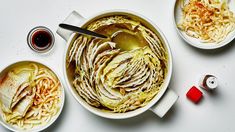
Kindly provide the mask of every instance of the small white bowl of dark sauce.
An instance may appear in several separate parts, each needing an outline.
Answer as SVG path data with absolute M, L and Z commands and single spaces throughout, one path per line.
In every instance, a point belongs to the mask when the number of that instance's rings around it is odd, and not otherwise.
M 27 42 L 30 48 L 34 51 L 40 53 L 45 53 L 51 50 L 54 44 L 55 40 L 54 36 L 52 32 L 49 28 L 42 26 L 38 26 L 36 27 L 31 30 L 30 31 L 27 37 Z

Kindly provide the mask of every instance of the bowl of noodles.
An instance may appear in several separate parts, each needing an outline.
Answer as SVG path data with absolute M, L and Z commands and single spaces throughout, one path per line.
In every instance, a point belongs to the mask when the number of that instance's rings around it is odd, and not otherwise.
M 235 5 L 234 7 L 235 1 L 231 0 L 176 0 L 174 8 L 173 21 L 179 35 L 189 44 L 195 47 L 202 49 L 216 49 L 224 46 L 230 43 L 235 37 Z
M 0 76 L 0 123 L 5 127 L 12 131 L 41 131 L 45 129 L 51 125 L 59 116 L 62 110 L 65 96 L 63 86 L 60 79 L 59 80 L 58 75 L 47 66 L 41 63 L 33 61 L 20 61 L 9 65 L 1 71 Z

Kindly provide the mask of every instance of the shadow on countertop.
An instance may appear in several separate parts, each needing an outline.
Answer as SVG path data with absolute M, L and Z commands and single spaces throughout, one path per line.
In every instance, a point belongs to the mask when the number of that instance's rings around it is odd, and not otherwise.
M 134 128 L 136 128 L 136 126 L 143 126 L 151 122 L 157 123 L 155 124 L 158 125 L 166 125 L 168 126 L 170 122 L 174 122 L 176 118 L 175 114 L 176 115 L 178 111 L 177 106 L 177 104 L 175 104 L 162 119 L 149 110 L 137 116 L 131 118 L 125 119 L 116 120 L 114 119 L 109 119 L 101 117 L 98 116 L 88 111 L 84 111 L 87 116 L 89 116 L 90 119 L 96 122 L 101 122 L 106 125 L 112 128 L 116 129 L 120 128 L 123 130 L 130 130 Z M 62 125 L 63 121 L 62 120 L 64 117 L 66 112 L 62 112 L 58 119 L 49 127 L 42 132 L 55 132 L 59 131 L 59 127 L 58 126 Z M 66 105 L 68 103 L 66 100 L 64 108 L 67 112 Z M 98 127 L 97 125 L 96 127 Z
M 194 51 L 199 52 L 204 55 L 211 56 L 218 56 L 222 54 L 228 53 L 230 51 L 234 48 L 235 48 L 235 39 L 228 44 L 224 46 L 217 49 L 212 49 L 208 50 L 196 48 L 188 44 L 185 44 L 192 49 Z
M 122 128 L 122 130 L 126 130 L 127 129 L 131 130 L 132 128 L 136 128 L 136 126 L 139 126 L 144 125 L 150 122 L 154 122 L 157 124 L 155 125 L 160 125 L 169 124 L 169 123 L 174 121 L 174 116 L 177 112 L 177 105 L 174 105 L 162 119 L 149 110 L 135 117 L 129 118 L 130 119 L 115 120 L 103 118 L 94 118 L 98 120 L 96 121 L 101 121 L 109 126 L 112 126 L 114 128 Z

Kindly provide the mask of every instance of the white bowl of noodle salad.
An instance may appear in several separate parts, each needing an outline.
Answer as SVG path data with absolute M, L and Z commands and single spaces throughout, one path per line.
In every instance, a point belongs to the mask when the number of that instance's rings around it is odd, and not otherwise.
M 63 86 L 58 76 L 52 69 L 45 65 L 41 63 L 33 61 L 19 61 L 9 65 L 1 71 L 0 76 L 0 123 L 5 127 L 12 131 L 41 131 L 45 129 L 51 125 L 59 116 L 62 110 L 64 103 L 65 95 Z
M 195 47 L 202 49 L 216 49 L 224 46 L 230 43 L 235 37 L 235 5 L 234 7 L 235 1 L 233 0 L 176 0 L 174 8 L 173 21 L 176 28 L 179 34 L 186 42 Z

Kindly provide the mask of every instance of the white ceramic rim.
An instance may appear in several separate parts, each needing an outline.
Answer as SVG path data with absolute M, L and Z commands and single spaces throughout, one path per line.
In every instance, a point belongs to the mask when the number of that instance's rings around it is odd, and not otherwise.
M 173 7 L 173 24 L 175 28 L 177 31 L 177 32 L 181 38 L 189 44 L 194 47 L 201 49 L 209 50 L 216 49 L 220 48 L 228 44 L 232 41 L 234 40 L 235 36 L 235 30 L 228 34 L 228 36 L 222 41 L 218 43 L 206 43 L 200 42 L 200 39 L 198 39 L 191 37 L 187 35 L 186 34 L 185 32 L 178 29 L 176 19 L 176 13 L 177 15 L 176 11 L 177 6 L 180 6 L 178 5 L 177 5 L 179 1 L 180 0 L 175 0 Z M 229 4 L 231 10 L 231 7 L 232 3 Z M 235 15 L 235 12 L 233 11 L 234 13 Z M 233 9 L 234 11 L 235 9 Z M 179 13 L 178 15 L 180 15 Z
M 41 62 L 36 61 L 32 60 L 22 60 L 20 61 L 16 61 L 12 63 L 9 64 L 2 69 L 1 70 L 0 75 L 1 73 L 1 72 L 8 68 L 9 67 L 18 63 L 22 63 L 27 62 L 37 63 L 42 65 L 50 69 L 56 76 L 60 82 L 61 84 L 61 92 L 62 90 L 61 97 L 61 105 L 60 109 L 56 115 L 52 117 L 48 124 L 40 126 L 39 126 L 36 128 L 31 129 L 27 130 L 23 130 L 15 128 L 11 125 L 5 122 L 0 120 L 0 124 L 6 128 L 12 131 L 25 131 L 29 132 L 34 131 L 42 131 L 46 129 L 50 126 L 57 120 L 61 113 L 63 109 L 65 100 L 65 92 L 63 84 L 60 78 L 56 72 L 50 66 Z M 11 126 L 13 127 L 10 127 Z
M 85 24 L 91 20 L 98 17 L 98 18 L 103 15 L 108 14 L 115 13 L 126 14 L 130 14 L 137 17 L 141 18 L 147 22 L 156 29 L 156 30 L 160 35 L 160 37 L 164 43 L 164 45 L 168 53 L 168 72 L 163 85 L 159 93 L 145 106 L 141 108 L 136 109 L 136 110 L 124 113 L 118 113 L 104 112 L 92 106 L 91 106 L 81 98 L 75 90 L 73 86 L 71 86 L 67 76 L 66 69 L 66 56 L 68 51 L 69 45 L 70 47 L 71 42 L 76 34 L 77 33 L 73 33 L 68 40 L 67 43 L 66 49 L 64 54 L 63 67 L 63 71 L 65 78 L 66 83 L 69 88 L 70 91 L 75 99 L 86 109 L 92 113 L 94 113 L 94 114 L 105 118 L 114 119 L 124 119 L 133 117 L 138 115 L 148 110 L 162 97 L 168 86 L 171 78 L 172 72 L 172 56 L 168 41 L 157 25 L 153 22 L 147 18 L 135 12 L 128 10 L 118 9 L 116 10 L 109 10 L 98 13 L 87 18 L 79 24 L 81 26 Z

